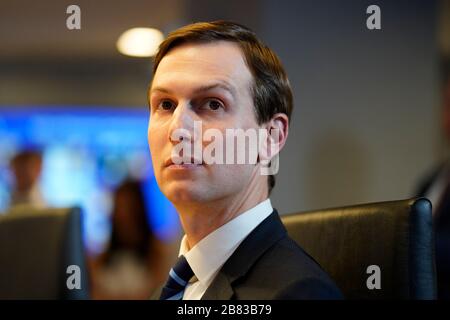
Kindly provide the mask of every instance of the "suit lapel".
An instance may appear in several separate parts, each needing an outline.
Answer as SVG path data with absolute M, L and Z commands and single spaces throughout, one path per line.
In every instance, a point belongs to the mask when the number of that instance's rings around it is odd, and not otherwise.
M 230 280 L 225 273 L 221 270 L 214 279 L 210 286 L 208 288 L 204 295 L 202 296 L 201 300 L 229 300 L 233 298 L 234 292 Z
M 286 235 L 286 230 L 280 219 L 276 210 L 275 210 L 249 234 L 223 266 L 203 296 L 201 300 L 231 300 L 234 294 L 233 286 L 233 282 L 245 275 L 261 255 L 274 244 Z

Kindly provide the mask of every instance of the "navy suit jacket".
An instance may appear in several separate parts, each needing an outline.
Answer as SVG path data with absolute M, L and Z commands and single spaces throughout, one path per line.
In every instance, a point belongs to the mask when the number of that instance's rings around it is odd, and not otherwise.
M 223 266 L 203 296 L 202 300 L 218 299 L 222 300 L 279 299 L 343 299 L 341 292 L 330 278 L 322 269 L 316 261 L 288 236 L 285 228 L 276 210 L 256 227 L 244 240 Z

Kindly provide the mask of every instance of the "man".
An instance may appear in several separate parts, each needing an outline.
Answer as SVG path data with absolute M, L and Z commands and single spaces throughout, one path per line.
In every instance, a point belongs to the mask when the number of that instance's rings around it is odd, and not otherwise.
M 152 83 L 149 89 L 150 115 L 148 137 L 156 179 L 161 190 L 177 209 L 185 235 L 182 240 L 179 259 L 161 293 L 161 299 L 340 299 L 340 291 L 316 262 L 288 237 L 276 211 L 272 208 L 269 196 L 275 182 L 274 177 L 261 174 L 264 163 L 275 162 L 278 153 L 283 147 L 288 136 L 289 119 L 293 105 L 291 89 L 285 72 L 277 56 L 257 39 L 254 33 L 241 25 L 223 21 L 189 25 L 172 32 L 162 44 L 155 58 Z M 225 163 L 207 161 L 198 153 L 187 151 L 192 146 L 199 145 L 206 152 L 212 140 L 196 134 L 199 130 L 203 132 L 215 130 L 216 136 L 214 142 L 229 130 L 267 132 L 257 143 L 259 150 L 256 161 Z M 229 145 L 218 144 L 215 155 L 226 153 L 233 159 L 241 152 L 247 153 L 254 145 L 245 150 L 230 150 Z
M 22 206 L 26 206 L 45 207 L 46 205 L 44 198 L 39 187 L 39 180 L 42 169 L 42 156 L 41 152 L 33 149 L 29 149 L 20 152 L 11 159 L 10 167 L 14 177 L 15 187 L 11 196 L 11 207 Z
M 438 299 L 450 299 L 450 161 L 447 154 L 447 159 L 442 161 L 432 173 L 423 180 L 415 194 L 419 196 L 427 197 L 433 204 L 433 217 L 435 228 L 436 250 L 436 260 L 438 295 Z M 450 66 L 444 67 L 443 95 L 442 125 L 447 143 L 447 150 L 450 139 Z

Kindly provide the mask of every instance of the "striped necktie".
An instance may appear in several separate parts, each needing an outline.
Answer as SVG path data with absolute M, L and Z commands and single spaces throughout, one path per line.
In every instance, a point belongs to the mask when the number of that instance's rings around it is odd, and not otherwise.
M 170 270 L 168 279 L 161 293 L 160 300 L 182 300 L 183 295 L 185 288 L 187 284 L 194 274 L 185 257 L 183 255 L 178 258 L 177 262 L 174 267 Z

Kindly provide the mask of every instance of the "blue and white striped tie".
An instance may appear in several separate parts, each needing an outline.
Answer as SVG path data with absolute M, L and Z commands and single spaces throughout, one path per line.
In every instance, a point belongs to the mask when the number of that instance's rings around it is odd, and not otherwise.
M 178 258 L 177 262 L 174 267 L 170 270 L 168 279 L 161 293 L 160 300 L 182 300 L 183 295 L 185 288 L 187 284 L 194 274 L 185 257 L 183 255 Z

